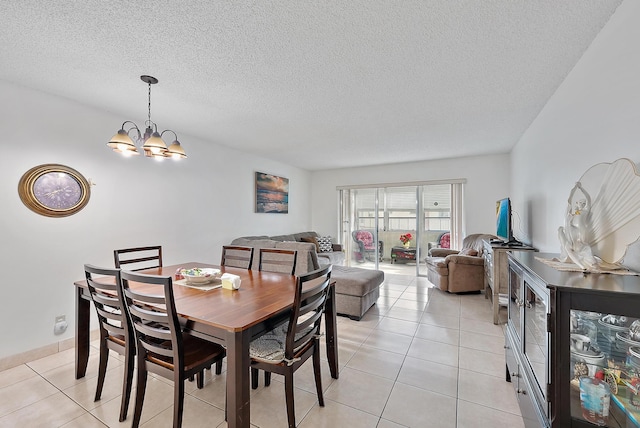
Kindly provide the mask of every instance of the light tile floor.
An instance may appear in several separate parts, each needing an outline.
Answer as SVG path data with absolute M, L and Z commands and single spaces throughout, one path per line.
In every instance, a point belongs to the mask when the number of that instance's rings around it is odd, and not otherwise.
M 322 365 L 325 408 L 318 407 L 313 380 L 312 364 L 308 362 L 296 374 L 296 415 L 299 428 L 321 427 L 380 428 L 416 427 L 468 428 L 499 427 L 519 428 L 524 426 L 513 389 L 504 379 L 505 371 L 502 327 L 493 325 L 489 301 L 482 294 L 451 295 L 434 288 L 425 278 L 388 273 L 377 304 L 358 322 L 342 317 L 338 318 L 340 379 L 331 379 L 327 365 Z M 133 410 L 133 398 L 127 421 L 118 423 L 122 372 L 122 363 L 116 358 L 111 359 L 102 399 L 98 402 L 93 401 L 97 371 L 97 349 L 94 342 L 87 376 L 79 380 L 74 379 L 74 353 L 71 349 L 0 373 L 0 427 L 130 427 Z M 224 420 L 225 375 L 216 376 L 208 371 L 205 387 L 200 391 L 189 381 L 186 386 L 184 427 L 226 427 Z M 274 381 L 268 389 L 262 385 L 251 393 L 251 423 L 260 428 L 286 427 L 285 395 L 281 378 L 274 374 Z M 172 414 L 172 382 L 155 377 L 149 383 L 142 418 L 142 427 L 170 427 Z

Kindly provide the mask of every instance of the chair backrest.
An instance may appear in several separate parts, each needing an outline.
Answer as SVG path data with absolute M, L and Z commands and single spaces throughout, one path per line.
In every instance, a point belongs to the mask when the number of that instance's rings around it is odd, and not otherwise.
M 269 248 L 260 248 L 259 255 L 259 270 L 264 271 L 286 273 L 293 275 L 295 273 L 297 254 L 296 250 L 279 249 Z
M 372 232 L 365 230 L 357 230 L 352 233 L 352 237 L 356 242 L 361 241 L 364 245 L 364 249 L 371 250 L 375 250 L 374 239 Z
M 121 268 L 123 264 L 126 270 L 135 271 L 159 267 L 162 267 L 162 246 L 149 246 L 147 247 L 140 247 L 120 249 L 114 250 L 114 260 L 116 268 Z
M 221 266 L 239 267 L 240 268 L 251 269 L 253 259 L 254 249 L 253 247 L 249 247 L 229 245 L 222 248 Z
M 183 338 L 175 306 L 173 291 L 172 278 L 168 276 L 147 275 L 128 271 L 121 271 L 121 280 L 124 298 L 136 338 L 138 357 L 138 361 L 145 361 L 148 370 L 158 373 L 171 379 L 173 370 L 182 370 L 184 363 Z M 135 290 L 130 287 L 130 282 L 143 283 L 157 286 L 151 291 L 144 291 Z
M 320 332 L 321 320 L 329 290 L 332 265 L 327 265 L 322 268 L 299 276 L 297 277 L 295 294 L 293 308 L 288 326 L 285 347 L 285 358 L 292 360 L 297 352 L 303 351 Z
M 440 248 L 450 248 L 450 232 L 445 232 L 440 235 L 438 242 Z
M 128 321 L 126 309 L 120 288 L 121 273 L 119 269 L 102 268 L 87 264 L 84 267 L 88 288 L 96 310 L 100 328 L 101 339 L 109 339 L 124 348 L 128 343 L 133 345 L 133 334 L 131 325 Z

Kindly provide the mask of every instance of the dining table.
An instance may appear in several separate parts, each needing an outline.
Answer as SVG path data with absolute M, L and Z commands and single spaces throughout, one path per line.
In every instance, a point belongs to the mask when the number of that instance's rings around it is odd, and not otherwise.
M 294 275 L 215 265 L 198 262 L 188 262 L 139 271 L 141 273 L 174 277 L 178 270 L 194 268 L 215 268 L 224 273 L 240 276 L 241 285 L 236 291 L 220 287 L 207 290 L 181 285 L 182 281 L 174 281 L 174 294 L 177 312 L 184 322 L 184 332 L 221 345 L 226 348 L 227 366 L 226 376 L 227 416 L 228 428 L 250 427 L 250 361 L 249 348 L 250 342 L 288 319 L 293 305 L 296 280 Z M 76 288 L 75 359 L 76 378 L 84 378 L 89 358 L 91 297 L 85 280 L 73 282 Z M 327 355 L 331 376 L 338 379 L 338 354 L 335 297 L 335 287 L 331 285 L 325 307 L 325 334 Z M 150 287 L 150 285 L 131 283 L 131 287 Z

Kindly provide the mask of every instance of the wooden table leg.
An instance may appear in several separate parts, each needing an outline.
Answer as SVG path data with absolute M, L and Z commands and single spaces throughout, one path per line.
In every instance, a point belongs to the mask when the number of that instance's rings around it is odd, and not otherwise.
M 76 380 L 85 376 L 89 356 L 90 328 L 90 304 L 89 300 L 83 297 L 83 289 L 79 287 L 76 287 L 76 308 L 75 331 L 75 358 Z
M 338 368 L 338 355 L 337 332 L 336 307 L 335 304 L 335 284 L 330 287 L 328 297 L 325 308 L 325 319 L 326 341 L 326 348 L 329 365 L 332 378 L 338 379 L 339 375 Z
M 250 363 L 249 354 L 250 332 L 245 330 L 237 332 L 228 332 L 226 341 L 227 349 L 227 371 L 226 375 L 227 397 L 226 401 L 227 409 L 227 420 L 228 428 L 250 428 L 250 374 L 249 367 Z

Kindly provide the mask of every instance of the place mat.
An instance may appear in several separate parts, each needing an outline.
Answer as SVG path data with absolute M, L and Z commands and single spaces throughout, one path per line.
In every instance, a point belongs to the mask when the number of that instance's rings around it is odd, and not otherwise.
M 562 262 L 555 258 L 551 259 L 547 259 L 536 256 L 535 255 L 535 259 L 547 265 L 560 271 L 579 272 L 584 272 L 584 270 L 577 265 L 573 263 L 567 262 Z M 619 269 L 603 269 L 589 270 L 588 273 L 603 273 L 617 275 L 621 275 L 640 276 L 640 272 L 633 271 L 627 268 L 623 267 Z
M 174 280 L 172 284 L 175 284 L 201 290 L 206 291 L 222 287 L 222 283 L 220 279 L 216 278 L 210 282 L 203 284 L 193 284 L 187 283 L 187 279 L 178 280 Z

